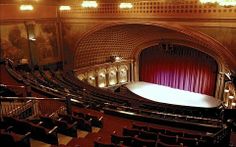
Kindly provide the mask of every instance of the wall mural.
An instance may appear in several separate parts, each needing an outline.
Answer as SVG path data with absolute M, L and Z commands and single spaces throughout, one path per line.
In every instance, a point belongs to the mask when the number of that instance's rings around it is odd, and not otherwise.
M 57 62 L 61 60 L 60 51 L 58 43 L 58 37 L 57 26 L 55 22 L 38 23 L 34 22 L 26 23 L 3 24 L 0 24 L 0 55 L 1 59 L 9 58 L 13 60 L 14 62 L 21 63 L 25 62 L 42 65 L 43 64 L 48 64 Z M 26 33 L 28 29 L 28 34 Z
M 57 27 L 55 23 L 43 23 L 39 24 L 35 24 L 34 29 L 35 43 L 35 47 L 37 51 L 35 54 L 37 55 L 38 63 L 39 64 L 51 63 L 59 60 L 60 59 L 60 55 L 58 46 L 57 31 Z
M 28 60 L 30 59 L 28 42 L 27 39 L 27 33 L 25 24 L 21 23 L 17 24 L 1 24 L 0 27 L 0 48 L 1 54 L 0 54 L 2 59 L 9 58 L 15 62 L 19 63 L 20 61 L 21 63 L 22 59 L 26 59 Z

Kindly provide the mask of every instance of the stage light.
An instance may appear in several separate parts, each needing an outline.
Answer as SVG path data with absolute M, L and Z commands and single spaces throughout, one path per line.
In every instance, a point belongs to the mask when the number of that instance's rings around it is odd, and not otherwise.
M 31 5 L 20 5 L 20 10 L 23 11 L 31 11 L 35 8 Z
M 131 9 L 133 7 L 132 3 L 120 3 L 119 8 L 124 9 Z
M 59 9 L 61 11 L 67 11 L 71 10 L 71 7 L 69 6 L 60 6 Z
M 234 102 L 230 104 L 233 106 L 236 106 L 236 103 Z
M 81 5 L 82 7 L 87 8 L 96 8 L 98 5 L 96 1 L 83 1 Z

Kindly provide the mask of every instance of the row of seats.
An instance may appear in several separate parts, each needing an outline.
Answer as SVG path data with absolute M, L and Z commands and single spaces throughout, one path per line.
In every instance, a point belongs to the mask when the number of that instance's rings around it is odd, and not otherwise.
M 94 141 L 94 147 L 135 147 L 133 146 L 138 147 L 186 147 L 181 144 L 179 145 L 170 145 L 165 143 L 160 140 L 155 141 L 157 142 L 151 141 L 144 140 L 136 137 L 133 137 L 131 142 L 126 144 L 126 143 L 123 142 L 125 141 L 121 141 L 119 144 L 113 143 L 104 143 L 101 137 L 98 138 L 98 139 Z
M 73 76 L 73 74 L 72 77 L 61 75 L 63 76 L 61 81 L 67 81 L 62 83 L 65 85 L 67 85 L 67 88 L 74 87 L 75 84 L 82 92 L 83 90 L 83 95 L 82 93 L 83 98 L 89 97 L 90 99 L 92 98 L 97 100 L 105 100 L 103 99 L 107 100 L 103 102 L 111 101 L 112 99 L 112 103 L 123 99 L 123 97 L 117 98 L 117 96 L 114 100 L 114 94 L 110 94 L 108 91 L 103 93 L 99 92 L 102 90 L 96 90 L 98 89 L 91 86 L 90 86 L 78 81 L 78 80 L 76 81 Z M 56 88 L 60 87 L 59 91 L 55 91 L 58 93 L 56 94 L 62 94 L 62 95 L 66 94 L 62 91 L 64 90 L 60 84 L 60 81 L 56 82 L 56 77 L 55 80 L 52 78 L 49 79 L 48 77 L 54 77 L 50 74 L 52 74 L 52 72 L 46 71 L 47 74 L 41 70 L 37 71 L 35 71 L 32 75 L 35 77 L 28 78 L 32 80 L 36 79 L 40 81 L 40 83 L 46 85 L 46 86 Z M 204 122 L 208 123 L 209 120 L 211 124 L 211 120 L 199 119 L 193 118 L 189 118 L 190 121 L 195 121 L 198 123 Z M 73 89 L 69 89 L 69 92 L 73 92 L 73 94 L 77 95 L 81 95 L 81 93 L 75 93 L 78 91 L 73 91 Z M 144 108 L 148 110 L 151 105 L 149 105 L 144 103 L 141 105 L 144 105 L 148 108 Z M 157 112 L 155 111 L 158 110 L 159 107 L 154 107 L 154 105 L 152 109 L 157 109 L 153 112 Z M 175 117 L 171 118 L 173 119 L 177 118 Z M 103 101 L 99 102 L 101 103 Z M 44 76 L 47 75 L 49 76 Z M 59 93 L 62 92 L 64 93 Z M 87 94 L 86 96 L 84 95 Z M 162 115 L 165 116 L 167 115 Z M 181 117 L 176 117 L 179 118 Z M 185 118 L 180 118 L 183 119 Z M 188 118 L 187 116 L 186 118 Z M 221 123 L 220 121 L 219 123 Z M 35 76 L 36 75 L 38 76 Z
M 62 97 L 68 96 L 69 93 L 71 97 L 72 96 L 75 95 L 75 98 L 84 102 L 86 102 L 90 105 L 91 103 L 95 104 L 96 108 L 99 104 L 101 107 L 100 106 L 98 110 L 100 109 L 104 110 L 104 105 L 108 104 L 113 107 L 114 105 L 118 105 L 119 108 L 123 107 L 121 111 L 127 112 L 131 111 L 132 113 L 134 112 L 138 114 L 137 117 L 141 114 L 143 115 L 150 116 L 160 117 L 164 116 L 166 120 L 171 119 L 168 117 L 172 115 L 167 114 L 157 113 L 155 111 L 151 111 L 147 109 L 138 109 L 138 107 L 134 108 L 129 107 L 125 107 L 131 105 L 133 106 L 131 107 L 136 106 L 131 103 L 134 101 L 130 101 L 122 97 L 117 97 L 112 94 L 109 93 L 98 89 L 87 85 L 78 81 L 76 81 L 74 77 L 69 77 L 62 74 L 61 81 L 64 85 L 67 85 L 65 90 L 64 88 L 63 90 L 63 86 L 58 86 L 61 80 L 57 80 L 59 82 L 58 83 L 53 80 L 51 79 L 45 80 L 46 78 L 41 73 L 36 71 L 36 74 L 32 74 L 37 76 L 32 76 L 30 75 L 31 78 L 24 77 L 26 78 L 24 79 L 30 81 L 30 84 L 36 86 L 34 87 L 39 87 L 47 92 L 49 91 L 56 95 L 58 95 Z M 190 118 L 189 120 L 184 119 L 185 123 L 192 120 L 196 120 L 195 119 L 194 117 Z M 173 120 L 180 118 L 182 118 L 177 115 L 174 115 Z M 207 123 L 211 123 L 211 120 L 207 120 Z M 19 75 L 23 74 L 19 72 L 18 75 Z M 75 91 L 75 90 L 77 86 L 78 90 Z M 195 122 L 197 123 L 201 123 L 201 121 L 199 122 Z M 69 88 L 72 87 L 74 88 Z
M 56 145 L 58 144 L 57 133 L 57 126 L 50 127 L 50 128 L 45 126 L 47 125 L 44 123 L 40 123 L 36 124 L 25 120 L 22 120 L 11 117 L 4 117 L 4 123 L 7 125 L 13 126 L 10 130 L 18 134 L 24 135 L 30 132 L 31 134 L 30 138 L 31 137 L 37 140 L 39 140 L 50 144 L 54 144 Z
M 4 147 L 30 147 L 30 134 L 32 133 L 28 132 L 26 134 L 22 134 L 22 135 L 17 133 L 13 133 L 15 132 L 11 131 L 11 128 L 9 127 L 4 127 L 1 122 L 0 135 L 0 145 Z
M 160 133 L 173 136 L 183 137 L 192 138 L 203 139 L 206 135 L 207 134 L 198 133 L 200 132 L 196 133 L 193 133 L 189 131 L 179 130 L 167 128 L 155 127 L 143 125 L 135 123 L 132 124 L 132 129 L 139 130 L 139 131 L 143 131 L 157 134 Z M 208 134 L 209 136 L 209 133 Z
M 167 133 L 168 132 L 163 133 L 163 130 L 160 129 L 160 132 L 151 132 L 139 130 L 135 129 L 123 128 L 123 133 L 122 135 L 126 137 L 131 137 L 131 141 L 132 140 L 134 136 L 135 137 L 143 141 L 143 144 L 151 142 L 156 143 L 156 142 L 158 139 L 163 142 L 167 144 L 173 145 L 177 145 L 182 144 L 185 146 L 203 146 L 206 141 L 203 140 L 199 138 L 189 137 L 184 137 L 176 135 L 167 135 L 170 134 L 175 134 L 175 133 L 174 131 L 170 131 Z M 113 135 L 114 140 L 115 139 L 115 135 Z M 176 133 L 180 133 L 178 132 L 176 132 Z
M 4 117 L 4 121 L 3 123 L 8 126 L 13 126 L 10 131 L 12 131 L 19 134 L 25 134 L 29 131 L 31 133 L 31 137 L 38 140 L 51 144 L 58 144 L 57 132 L 58 132 L 65 135 L 73 137 L 77 137 L 77 129 L 82 130 L 89 132 L 92 132 L 92 127 L 103 127 L 103 117 L 98 118 L 98 117 L 93 115 L 80 112 L 73 112 L 73 115 L 71 116 L 65 114 L 49 115 L 41 115 L 37 118 L 29 119 L 26 120 L 22 119 L 18 119 L 14 117 Z

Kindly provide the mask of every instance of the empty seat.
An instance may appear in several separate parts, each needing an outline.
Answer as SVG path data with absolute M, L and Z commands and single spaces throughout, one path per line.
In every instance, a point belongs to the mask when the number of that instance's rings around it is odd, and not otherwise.
M 101 137 L 98 137 L 98 139 L 94 141 L 94 147 L 117 147 L 115 144 L 103 142 Z
M 160 133 L 165 134 L 166 130 L 162 128 L 150 127 L 149 126 L 149 131 L 151 132 L 158 133 L 156 134 Z
M 179 135 L 177 136 L 183 137 L 184 132 L 182 131 L 173 130 L 167 129 L 169 130 L 166 130 L 165 134 L 173 136 Z
M 178 136 L 173 136 L 167 135 L 160 133 L 158 135 L 159 140 L 162 142 L 170 144 L 175 144 L 173 145 L 177 144 L 178 138 Z
M 135 147 L 155 147 L 156 145 L 156 140 L 152 140 L 137 138 L 139 137 L 134 137 L 133 140 L 134 140 L 133 145 Z
M 132 126 L 133 129 L 141 130 L 146 131 L 148 131 L 148 126 L 142 125 L 135 123 L 133 123 Z
M 194 147 L 199 146 L 199 143 L 197 138 L 191 138 L 179 137 L 178 140 L 179 143 L 183 143 L 183 145 L 191 147 Z
M 183 147 L 183 146 L 182 144 L 178 145 L 180 144 L 174 144 L 174 145 L 162 142 L 163 141 L 158 140 L 156 146 L 157 147 Z
M 123 136 L 129 136 L 133 137 L 137 135 L 139 135 L 139 130 L 131 129 L 127 128 L 123 128 Z
M 120 144 L 127 146 L 133 146 L 133 138 L 130 136 L 125 136 L 119 135 L 114 131 L 111 135 L 111 141 L 112 143 L 118 145 L 122 145 Z
M 157 134 L 152 132 L 144 131 L 140 131 L 138 137 L 144 139 L 155 140 L 156 142 L 157 138 Z

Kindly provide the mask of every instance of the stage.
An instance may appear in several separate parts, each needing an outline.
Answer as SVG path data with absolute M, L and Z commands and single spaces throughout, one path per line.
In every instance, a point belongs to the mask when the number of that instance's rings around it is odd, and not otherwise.
M 207 108 L 213 108 L 218 107 L 221 105 L 221 101 L 211 96 L 206 95 L 187 91 L 182 90 L 168 87 L 151 83 L 143 82 L 134 82 L 126 85 L 126 86 L 129 90 L 135 94 L 147 99 L 157 102 L 169 104 L 184 106 L 196 107 Z

